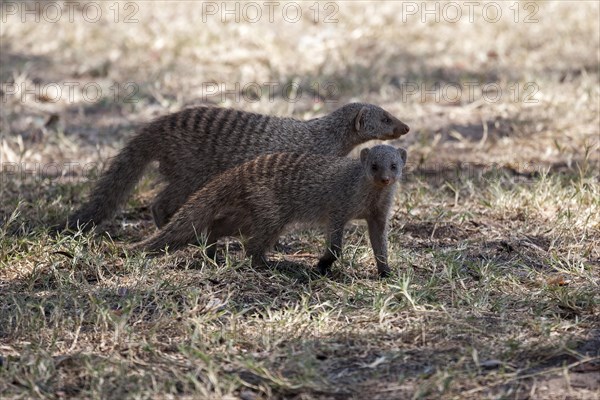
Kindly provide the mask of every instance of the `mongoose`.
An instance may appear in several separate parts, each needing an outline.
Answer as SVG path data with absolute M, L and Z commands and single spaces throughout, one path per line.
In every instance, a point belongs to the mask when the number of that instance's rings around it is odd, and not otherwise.
M 259 155 L 282 152 L 296 152 L 345 156 L 357 145 L 373 139 L 387 140 L 399 137 L 409 132 L 408 126 L 381 108 L 372 104 L 350 103 L 325 116 L 305 121 L 276 117 L 231 109 L 202 106 L 188 109 L 161 117 L 143 126 L 113 160 L 106 172 L 100 177 L 87 202 L 68 219 L 67 226 L 72 229 L 81 226 L 88 228 L 111 217 L 125 200 L 144 172 L 146 165 L 153 161 L 159 161 L 159 171 L 168 183 L 157 196 L 151 208 L 155 224 L 161 228 L 185 202 L 189 196 L 219 173 L 253 159 Z
M 286 226 L 295 223 L 320 223 L 327 227 L 327 250 L 317 264 L 319 272 L 326 273 L 341 252 L 344 225 L 351 219 L 366 219 L 379 274 L 385 276 L 389 273 L 387 250 L 388 217 L 407 154 L 405 150 L 385 145 L 379 145 L 369 149 L 362 149 L 359 160 L 339 157 L 294 153 L 283 153 L 264 155 L 220 174 L 201 189 L 192 195 L 167 225 L 147 240 L 134 245 L 133 249 L 156 252 L 168 246 L 168 250 L 175 250 L 194 241 L 203 233 L 207 239 L 208 255 L 214 257 L 217 238 L 228 236 L 240 236 L 245 243 L 246 252 L 255 264 L 266 263 L 265 253 L 275 242 Z

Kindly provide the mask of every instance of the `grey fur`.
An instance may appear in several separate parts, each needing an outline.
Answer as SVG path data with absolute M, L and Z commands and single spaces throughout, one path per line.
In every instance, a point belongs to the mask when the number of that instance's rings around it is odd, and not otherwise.
M 127 198 L 143 174 L 146 165 L 153 161 L 159 161 L 159 170 L 168 184 L 157 196 L 152 207 L 153 218 L 158 227 L 165 225 L 173 214 L 183 205 L 190 195 L 218 174 L 230 168 L 251 160 L 260 155 L 281 152 L 296 152 L 342 156 L 347 154 L 357 145 L 373 139 L 387 140 L 400 137 L 408 132 L 408 126 L 381 108 L 372 104 L 350 103 L 323 117 L 304 121 L 288 118 L 282 118 L 223 108 L 205 107 L 192 108 L 161 117 L 142 127 L 115 158 L 95 186 L 88 201 L 68 219 L 68 228 L 83 227 L 87 229 L 110 218 Z
M 265 262 L 265 253 L 275 242 L 286 227 L 294 223 L 318 223 L 326 225 L 328 248 L 318 263 L 319 272 L 326 273 L 341 253 L 344 226 L 350 219 L 366 219 L 379 273 L 383 276 L 388 275 L 387 249 L 388 219 L 402 168 L 406 161 L 406 150 L 384 145 L 362 150 L 360 160 L 338 157 L 293 153 L 281 153 L 261 156 L 251 161 L 222 173 L 193 195 L 165 227 L 148 239 L 132 247 L 156 253 L 167 246 L 171 250 L 175 250 L 195 241 L 202 232 L 207 238 L 210 256 L 214 256 L 216 240 L 224 236 L 237 236 L 243 238 L 247 254 L 252 257 L 253 263 Z

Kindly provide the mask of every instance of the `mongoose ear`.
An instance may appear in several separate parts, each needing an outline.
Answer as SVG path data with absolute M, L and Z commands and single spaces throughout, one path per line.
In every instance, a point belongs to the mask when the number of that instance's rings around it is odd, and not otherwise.
M 360 109 L 356 117 L 355 118 L 355 129 L 358 133 L 359 132 L 364 128 L 364 116 L 367 110 L 366 106 Z
M 361 163 L 364 163 L 367 157 L 369 152 L 369 148 L 365 148 L 361 150 L 360 157 Z
M 397 148 L 397 150 L 401 158 L 404 165 L 406 164 L 407 158 L 407 151 L 403 148 Z

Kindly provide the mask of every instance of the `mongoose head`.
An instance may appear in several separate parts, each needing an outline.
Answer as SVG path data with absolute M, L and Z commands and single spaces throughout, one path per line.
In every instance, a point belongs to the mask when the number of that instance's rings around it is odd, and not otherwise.
M 392 147 L 387 145 L 379 145 L 369 149 L 366 148 L 361 151 L 360 158 L 367 178 L 379 187 L 384 187 L 392 185 L 400 179 L 402 169 L 406 163 L 407 153 L 405 149 Z
M 359 137 L 365 141 L 374 139 L 379 140 L 384 140 L 395 139 L 409 132 L 409 126 L 404 123 L 380 107 L 370 104 L 351 103 L 345 106 L 349 109 L 353 124 L 352 128 Z

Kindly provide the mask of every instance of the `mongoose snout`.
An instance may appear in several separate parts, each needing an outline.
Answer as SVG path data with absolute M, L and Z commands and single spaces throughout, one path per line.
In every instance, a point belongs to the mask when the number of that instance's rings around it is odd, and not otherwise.
M 246 253 L 252 258 L 252 263 L 258 265 L 266 262 L 265 252 L 272 247 L 285 228 L 295 223 L 321 223 L 326 227 L 327 248 L 317 264 L 318 272 L 327 273 L 332 265 L 341 255 L 344 226 L 352 219 L 366 219 L 378 271 L 382 277 L 390 273 L 387 260 L 388 218 L 393 205 L 398 181 L 407 156 L 405 150 L 382 144 L 369 149 L 363 149 L 360 154 L 360 160 L 302 153 L 278 153 L 262 156 L 222 173 L 192 195 L 168 224 L 153 236 L 132 248 L 156 253 L 168 246 L 169 250 L 175 250 L 197 240 L 200 235 L 206 239 L 208 257 L 214 257 L 217 240 L 225 236 L 238 236 L 244 240 Z
M 407 125 L 398 120 L 399 124 L 396 127 L 394 131 L 394 133 L 400 136 L 407 134 L 410 130 L 410 127 Z
M 364 141 L 373 139 L 378 140 L 385 140 L 396 139 L 408 133 L 409 129 L 408 125 L 403 122 L 388 112 L 380 108 L 367 107 L 363 107 L 359 110 L 354 123 L 354 129 L 357 133 Z

